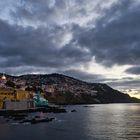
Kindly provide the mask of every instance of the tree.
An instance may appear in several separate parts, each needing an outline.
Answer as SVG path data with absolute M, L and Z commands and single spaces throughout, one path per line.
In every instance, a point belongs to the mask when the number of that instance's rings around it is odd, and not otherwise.
M 28 87 L 25 88 L 25 91 L 33 91 L 33 88 L 28 86 Z
M 5 83 L 6 86 L 14 88 L 15 87 L 15 83 L 9 80 Z

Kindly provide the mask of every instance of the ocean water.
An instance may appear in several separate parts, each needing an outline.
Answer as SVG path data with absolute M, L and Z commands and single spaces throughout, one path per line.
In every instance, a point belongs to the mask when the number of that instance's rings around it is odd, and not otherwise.
M 88 107 L 84 107 L 84 105 L 74 106 L 67 106 L 68 113 L 52 114 L 54 113 L 48 114 L 48 117 L 56 117 L 54 118 L 56 119 L 51 122 L 47 123 L 33 124 L 20 124 L 16 123 L 6 122 L 1 118 L 0 123 L 0 140 L 140 140 L 140 104 L 103 104 L 99 105 L 89 105 Z M 74 108 L 77 112 L 71 112 Z

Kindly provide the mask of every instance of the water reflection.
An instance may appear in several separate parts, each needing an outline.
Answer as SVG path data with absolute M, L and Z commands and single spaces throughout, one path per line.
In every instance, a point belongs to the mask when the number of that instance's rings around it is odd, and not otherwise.
M 103 105 L 105 106 L 99 105 L 99 106 L 92 109 L 92 114 L 91 112 L 90 114 L 91 110 L 89 110 L 89 114 L 88 118 L 90 123 L 87 122 L 87 126 L 86 130 L 89 130 L 87 131 L 91 133 L 89 134 L 95 138 L 102 139 L 136 139 L 140 138 L 140 123 L 139 125 L 140 119 L 140 108 L 139 104 L 111 104 L 113 105 L 108 104 L 110 105 Z
M 92 107 L 74 106 L 67 106 L 68 113 L 56 114 L 46 114 L 50 117 L 54 117 L 57 118 L 53 121 L 49 123 L 43 123 L 35 125 L 12 125 L 8 122 L 4 124 L 3 119 L 0 119 L 1 120 L 0 125 L 1 134 L 0 136 L 0 140 L 12 140 L 10 139 L 19 140 L 32 140 L 30 139 L 37 140 L 39 139 L 44 140 L 48 139 L 51 140 L 59 140 L 57 139 L 66 140 L 140 140 L 140 104 L 105 104 L 101 105 L 92 105 Z M 71 110 L 74 109 L 78 111 L 73 113 L 72 114 Z

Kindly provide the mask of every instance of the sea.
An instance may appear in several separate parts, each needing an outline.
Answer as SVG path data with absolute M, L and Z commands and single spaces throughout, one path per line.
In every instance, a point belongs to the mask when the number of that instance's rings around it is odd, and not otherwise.
M 34 124 L 30 124 L 28 123 L 22 124 L 15 122 L 6 122 L 2 116 L 0 118 L 0 140 L 140 140 L 140 104 L 101 104 L 97 105 L 93 104 L 95 105 L 82 105 L 64 106 L 64 107 L 67 111 L 67 113 L 48 113 L 47 116 L 50 117 L 54 117 L 55 119 L 51 122 Z

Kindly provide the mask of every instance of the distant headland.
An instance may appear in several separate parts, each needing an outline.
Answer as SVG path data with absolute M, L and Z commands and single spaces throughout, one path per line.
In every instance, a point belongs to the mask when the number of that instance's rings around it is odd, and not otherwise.
M 86 82 L 64 75 L 55 73 L 53 74 L 30 74 L 18 76 L 13 76 L 5 74 L 4 75 L 0 73 L 0 78 L 1 76 L 0 83 L 0 97 L 3 90 L 7 91 L 15 89 L 16 90 L 21 92 L 22 93 L 27 93 L 27 94 L 35 91 L 37 86 L 43 95 L 49 102 L 49 103 L 60 104 L 95 104 L 116 103 L 140 103 L 140 99 L 135 98 L 114 89 L 110 87 L 106 84 L 98 83 L 90 83 Z

